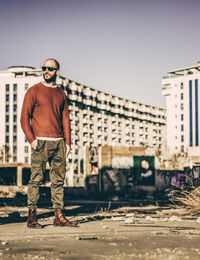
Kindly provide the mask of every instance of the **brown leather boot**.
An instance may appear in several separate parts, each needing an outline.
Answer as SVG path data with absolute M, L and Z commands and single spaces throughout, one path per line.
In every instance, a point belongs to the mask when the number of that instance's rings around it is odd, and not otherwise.
M 42 225 L 39 224 L 37 220 L 36 209 L 29 209 L 28 216 L 27 227 L 29 228 L 33 228 L 37 229 L 42 228 Z
M 64 215 L 63 214 L 61 209 L 55 209 L 55 218 L 53 222 L 53 226 L 66 227 L 66 226 L 69 227 L 78 227 L 78 224 L 74 222 L 75 223 L 73 223 L 66 219 Z

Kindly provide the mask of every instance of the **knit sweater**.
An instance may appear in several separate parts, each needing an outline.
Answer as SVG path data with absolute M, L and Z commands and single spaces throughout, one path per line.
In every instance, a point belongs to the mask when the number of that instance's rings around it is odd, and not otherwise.
M 71 145 L 70 128 L 70 123 L 69 112 L 66 95 L 62 89 L 58 86 L 54 88 L 46 86 L 42 83 L 38 83 L 30 88 L 25 95 L 21 113 L 21 126 L 30 144 L 38 137 L 48 137 L 57 138 L 64 137 L 66 144 Z

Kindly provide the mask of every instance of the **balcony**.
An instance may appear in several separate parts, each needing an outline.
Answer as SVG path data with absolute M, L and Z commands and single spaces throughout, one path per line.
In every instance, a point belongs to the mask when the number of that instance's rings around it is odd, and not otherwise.
M 98 100 L 101 101 L 106 101 L 106 97 L 104 93 L 99 93 L 97 96 Z
M 79 98 L 78 97 L 76 94 L 69 94 L 69 96 L 68 96 L 70 100 L 75 101 Z
M 85 105 L 90 105 L 88 106 L 92 105 L 92 100 L 88 99 L 85 99 L 84 97 L 83 102 Z
M 83 89 L 83 94 L 86 96 L 92 96 L 92 92 L 90 88 L 87 87 Z
M 76 83 L 74 82 L 73 82 L 68 85 L 68 86 L 71 91 L 77 91 L 78 89 L 78 87 Z

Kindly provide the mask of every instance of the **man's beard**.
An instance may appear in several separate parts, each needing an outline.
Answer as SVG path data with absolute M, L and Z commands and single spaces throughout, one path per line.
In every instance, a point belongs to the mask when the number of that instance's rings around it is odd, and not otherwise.
M 45 78 L 45 74 L 43 74 L 43 77 L 46 83 L 49 83 L 57 81 L 56 80 L 56 74 L 51 77 L 47 79 Z

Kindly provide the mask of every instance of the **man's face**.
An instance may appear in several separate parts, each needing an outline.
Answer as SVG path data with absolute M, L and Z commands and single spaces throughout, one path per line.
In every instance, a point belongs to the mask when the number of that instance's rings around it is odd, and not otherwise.
M 46 83 L 56 82 L 54 81 L 56 81 L 56 77 L 58 73 L 58 69 L 56 64 L 54 60 L 46 60 L 42 68 L 43 70 L 43 77 Z

